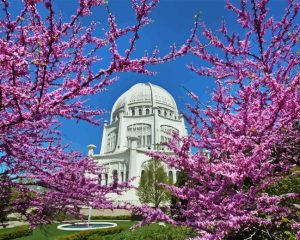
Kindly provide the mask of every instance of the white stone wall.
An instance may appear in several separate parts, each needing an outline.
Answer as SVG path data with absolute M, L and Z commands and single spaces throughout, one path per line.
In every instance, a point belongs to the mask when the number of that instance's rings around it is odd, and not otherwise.
M 113 106 L 110 123 L 105 122 L 103 132 L 101 147 L 99 154 L 94 154 L 95 145 L 89 145 L 89 156 L 93 156 L 106 171 L 100 176 L 101 180 L 101 184 L 112 183 L 114 172 L 117 176 L 119 181 L 125 181 L 133 177 L 136 177 L 131 183 L 133 186 L 138 187 L 141 171 L 144 169 L 145 163 L 151 159 L 145 153 L 150 150 L 162 150 L 160 144 L 162 139 L 167 140 L 172 136 L 168 136 L 164 130 L 169 129 L 176 129 L 181 137 L 187 134 L 183 118 L 178 113 L 176 104 L 172 96 L 165 90 L 158 86 L 150 84 L 136 84 L 119 98 Z M 139 203 L 135 190 L 132 189 L 121 196 L 112 195 L 111 197 L 116 201 L 126 201 L 137 204 Z M 143 136 L 149 136 L 148 125 L 151 129 L 151 144 L 139 144 L 140 140 L 143 142 Z M 145 127 L 140 134 L 137 129 L 134 135 L 128 133 L 128 126 L 132 129 L 136 127 Z M 166 167 L 167 173 L 172 175 L 175 183 L 177 179 L 176 170 Z M 169 151 L 165 146 L 164 151 Z

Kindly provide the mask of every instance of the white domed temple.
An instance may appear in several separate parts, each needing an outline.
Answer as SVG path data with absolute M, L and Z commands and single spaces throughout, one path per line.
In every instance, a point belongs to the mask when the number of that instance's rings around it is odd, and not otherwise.
M 172 96 L 164 89 L 156 85 L 149 83 L 139 83 L 133 86 L 118 98 L 112 109 L 110 122 L 105 121 L 104 126 L 100 153 L 96 155 L 95 150 L 96 146 L 92 144 L 88 146 L 88 155 L 92 157 L 104 167 L 105 171 L 99 178 L 100 183 L 104 185 L 112 182 L 114 176 L 118 176 L 118 181 L 125 181 L 133 177 L 136 177 L 132 184 L 133 186 L 138 187 L 140 177 L 145 166 L 150 159 L 145 153 L 150 150 L 170 152 L 166 147 L 161 145 L 162 142 L 170 141 L 171 137 L 168 132 L 176 131 L 181 137 L 187 134 L 183 118 L 178 112 L 177 106 Z M 139 205 L 138 197 L 133 189 L 120 196 L 115 196 L 115 201 L 124 201 Z M 175 183 L 178 175 L 176 170 L 165 166 L 170 179 Z

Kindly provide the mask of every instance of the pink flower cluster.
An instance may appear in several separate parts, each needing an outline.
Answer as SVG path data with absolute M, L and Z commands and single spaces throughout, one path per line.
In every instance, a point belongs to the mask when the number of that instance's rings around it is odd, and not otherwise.
M 291 167 L 299 164 L 299 156 L 291 151 L 295 142 L 299 142 L 300 138 L 298 127 L 300 118 L 300 76 L 299 69 L 300 59 L 298 51 L 300 30 L 297 22 L 300 5 L 298 1 L 289 1 L 281 19 L 275 20 L 269 13 L 267 0 L 242 0 L 240 9 L 229 2 L 227 8 L 236 13 L 238 22 L 244 32 L 232 34 L 223 21 L 219 34 L 215 34 L 203 24 L 203 35 L 196 38 L 190 52 L 198 57 L 200 64 L 206 61 L 205 67 L 190 66 L 190 69 L 202 77 L 208 76 L 216 79 L 216 88 L 212 94 L 213 105 L 204 107 L 200 106 L 198 97 L 193 93 L 189 94 L 196 102 L 196 106 L 188 106 L 190 113 L 185 115 L 187 121 L 191 128 L 191 135 L 181 138 L 175 135 L 175 139 L 167 145 L 174 151 L 175 155 L 167 155 L 156 151 L 149 154 L 186 173 L 189 179 L 184 186 L 169 186 L 170 191 L 180 200 L 177 205 L 178 212 L 172 218 L 153 212 L 157 219 L 162 219 L 180 225 L 189 226 L 199 231 L 199 239 L 221 239 L 231 232 L 236 232 L 254 224 L 266 225 L 275 224 L 283 217 L 289 215 L 289 209 L 278 204 L 284 199 L 294 197 L 293 193 L 285 195 L 275 196 L 268 195 L 265 190 L 269 186 Z M 146 211 L 146 222 L 153 221 L 153 216 Z M 277 147 L 285 150 L 281 153 L 276 151 Z
M 77 12 L 71 16 L 69 21 L 64 22 L 53 4 L 53 0 L 26 0 L 22 9 L 17 17 L 13 17 L 11 1 L 1 0 L 0 33 L 0 130 L 0 176 L 5 175 L 9 177 L 9 181 L 0 182 L 0 188 L 10 186 L 18 197 L 11 203 L 11 210 L 21 213 L 29 220 L 32 226 L 52 221 L 55 214 L 61 211 L 77 213 L 81 205 L 91 205 L 97 208 L 112 208 L 112 203 L 107 197 L 107 193 L 118 193 L 128 187 L 128 184 L 114 184 L 107 186 L 99 186 L 97 176 L 102 170 L 93 161 L 75 152 L 70 152 L 66 146 L 60 146 L 60 138 L 58 117 L 88 121 L 94 124 L 99 124 L 98 116 L 105 111 L 89 107 L 82 97 L 102 92 L 117 79 L 113 75 L 118 73 L 131 71 L 146 74 L 152 74 L 146 67 L 153 64 L 159 64 L 185 54 L 190 47 L 192 37 L 178 50 L 174 50 L 164 56 L 159 56 L 155 53 L 151 56 L 132 57 L 139 34 L 140 29 L 150 22 L 149 13 L 156 5 L 158 1 L 133 1 L 133 7 L 136 17 L 136 25 L 122 28 L 118 27 L 114 15 L 108 11 L 107 28 L 103 34 L 96 34 L 97 24 L 93 22 L 88 26 L 84 26 L 82 18 L 90 14 L 93 7 L 107 4 L 102 0 L 79 0 Z M 129 38 L 133 36 L 126 51 L 120 51 L 116 43 L 122 38 Z

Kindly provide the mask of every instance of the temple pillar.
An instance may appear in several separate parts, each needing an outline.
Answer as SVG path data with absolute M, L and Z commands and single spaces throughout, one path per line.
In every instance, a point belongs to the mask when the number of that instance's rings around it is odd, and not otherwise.
M 106 120 L 105 119 L 104 124 L 102 136 L 102 140 L 101 145 L 100 154 L 104 154 L 106 151 L 106 137 L 107 139 L 106 133 L 106 129 L 108 125 L 108 121 Z
M 131 145 L 130 143 L 129 164 L 129 179 L 136 177 L 132 182 L 132 185 L 136 187 L 138 187 L 139 183 L 139 180 L 137 176 L 139 176 L 140 175 L 138 171 L 139 171 L 139 167 L 136 160 L 137 158 L 137 148 L 138 138 L 136 137 L 131 137 L 129 138 Z
M 123 150 L 124 150 L 125 146 L 126 146 L 126 142 L 123 140 L 126 140 L 126 138 L 122 139 L 123 136 L 126 136 L 126 133 L 127 129 L 123 127 L 124 118 L 124 114 L 125 112 L 122 108 L 119 112 L 118 134 L 117 139 L 116 148 L 118 151 Z

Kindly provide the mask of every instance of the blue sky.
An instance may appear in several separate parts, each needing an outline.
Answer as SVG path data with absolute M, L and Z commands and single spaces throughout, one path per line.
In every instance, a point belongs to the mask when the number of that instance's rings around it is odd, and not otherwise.
M 151 18 L 155 21 L 141 30 L 139 42 L 137 44 L 137 56 L 141 56 L 145 49 L 152 53 L 155 46 L 158 46 L 162 54 L 167 52 L 171 44 L 175 43 L 178 47 L 186 40 L 189 35 L 194 23 L 194 16 L 200 11 L 202 12 L 201 17 L 213 28 L 217 28 L 222 16 L 227 13 L 224 10 L 224 2 L 220 0 L 211 1 L 207 0 L 162 0 L 157 7 L 151 12 Z M 155 77 L 129 73 L 119 75 L 120 79 L 114 84 L 110 86 L 108 91 L 90 98 L 93 106 L 99 106 L 110 111 L 114 103 L 119 96 L 133 85 L 139 82 L 150 82 L 161 86 L 171 93 L 178 105 L 179 109 L 184 110 L 184 105 L 183 101 L 189 101 L 185 91 L 181 86 L 184 85 L 186 88 L 191 89 L 199 94 L 202 100 L 207 101 L 209 93 L 214 86 L 213 80 L 207 79 L 200 79 L 186 68 L 186 64 L 197 61 L 193 56 L 187 56 L 169 63 L 157 66 L 151 67 L 156 73 Z M 74 121 L 64 120 L 62 127 L 62 135 L 65 141 L 70 143 L 71 147 L 84 153 L 87 151 L 86 146 L 91 143 L 95 144 L 97 147 L 96 151 L 99 151 L 102 135 L 102 127 L 96 126 L 83 122 L 77 123 Z M 124 0 L 110 0 L 109 5 L 110 9 L 116 16 L 118 24 L 122 26 L 132 23 L 134 19 L 133 12 L 130 5 L 130 1 Z M 56 7 L 64 10 L 68 9 L 71 13 L 72 6 L 66 1 L 60 2 L 56 1 Z M 91 17 L 93 20 L 101 18 L 98 14 L 103 14 L 102 9 L 95 9 Z M 104 118 L 109 120 L 109 113 Z M 124 46 L 127 46 L 127 40 Z
M 158 7 L 150 13 L 154 23 L 146 27 L 141 31 L 140 38 L 137 45 L 137 55 L 141 54 L 145 50 L 152 51 L 155 46 L 158 46 L 162 53 L 166 53 L 170 45 L 175 43 L 179 46 L 188 37 L 193 26 L 195 14 L 201 11 L 201 18 L 209 28 L 214 29 L 219 28 L 221 19 L 225 18 L 230 26 L 230 30 L 240 31 L 239 26 L 236 22 L 233 14 L 225 8 L 225 1 L 221 0 L 161 0 Z M 207 78 L 202 78 L 191 72 L 186 67 L 187 64 L 192 63 L 199 65 L 204 64 L 194 57 L 189 55 L 168 63 L 150 68 L 158 73 L 154 76 L 150 76 L 128 73 L 119 75 L 119 81 L 112 85 L 107 92 L 91 97 L 90 101 L 93 106 L 97 106 L 106 109 L 110 111 L 114 103 L 119 96 L 133 85 L 139 82 L 150 82 L 161 86 L 171 93 L 175 99 L 180 110 L 184 111 L 185 109 L 183 101 L 189 101 L 185 91 L 181 86 L 182 85 L 198 94 L 203 102 L 209 102 L 210 91 L 214 88 L 214 80 Z M 99 151 L 102 135 L 102 127 L 92 125 L 88 123 L 65 120 L 62 126 L 62 136 L 65 142 L 69 142 L 72 149 L 78 150 L 84 153 L 88 152 L 86 146 L 91 143 L 97 146 L 96 152 Z M 124 26 L 131 23 L 134 19 L 129 0 L 109 0 L 109 6 L 111 10 L 116 16 L 119 26 Z M 283 0 L 273 0 L 270 6 L 275 16 L 280 16 L 282 13 L 282 7 L 286 2 Z M 56 1 L 56 7 L 65 11 L 67 15 L 75 8 L 71 1 Z M 104 12 L 96 8 L 90 19 L 96 20 L 101 19 Z M 108 120 L 110 116 L 108 114 L 102 117 Z
M 189 35 L 194 23 L 194 16 L 201 11 L 201 18 L 210 29 L 217 30 L 223 17 L 229 25 L 230 30 L 239 32 L 241 31 L 232 13 L 225 8 L 225 0 L 161 0 L 157 8 L 152 11 L 151 17 L 155 21 L 141 30 L 137 48 L 136 55 L 141 56 L 145 50 L 152 52 L 155 46 L 158 46 L 162 54 L 167 52 L 171 44 L 176 43 L 177 47 L 181 45 Z M 114 103 L 119 96 L 133 85 L 139 82 L 150 82 L 161 86 L 171 93 L 175 99 L 180 110 L 184 111 L 184 105 L 183 101 L 190 101 L 181 85 L 191 90 L 199 95 L 202 101 L 208 102 L 211 90 L 215 87 L 213 79 L 206 78 L 202 78 L 191 72 L 186 67 L 187 64 L 192 63 L 199 66 L 205 63 L 192 56 L 188 55 L 172 62 L 156 66 L 150 68 L 158 73 L 154 76 L 148 76 L 130 73 L 119 74 L 120 80 L 109 87 L 108 91 L 89 98 L 92 106 L 99 107 L 110 111 Z M 62 125 L 61 130 L 64 143 L 69 143 L 71 148 L 86 154 L 88 144 L 95 144 L 97 147 L 96 151 L 99 151 L 102 134 L 102 127 L 83 122 L 76 123 L 76 121 L 68 120 L 62 120 Z M 109 6 L 112 13 L 116 15 L 117 23 L 121 26 L 125 26 L 134 22 L 134 15 L 129 0 L 109 0 Z M 75 13 L 78 0 L 54 0 L 55 10 L 62 13 L 64 19 L 69 19 L 70 15 Z M 83 21 L 87 24 L 91 19 L 101 23 L 106 21 L 107 15 L 103 8 L 94 8 L 91 16 Z M 281 16 L 283 7 L 287 2 L 284 0 L 272 0 L 270 6 L 272 10 L 272 15 L 277 16 Z M 17 0 L 11 0 L 16 14 L 21 6 L 21 1 Z M 119 44 L 124 47 L 128 45 L 128 38 Z M 108 120 L 110 116 L 108 114 L 102 117 Z M 234 0 L 234 4 L 240 1 Z

